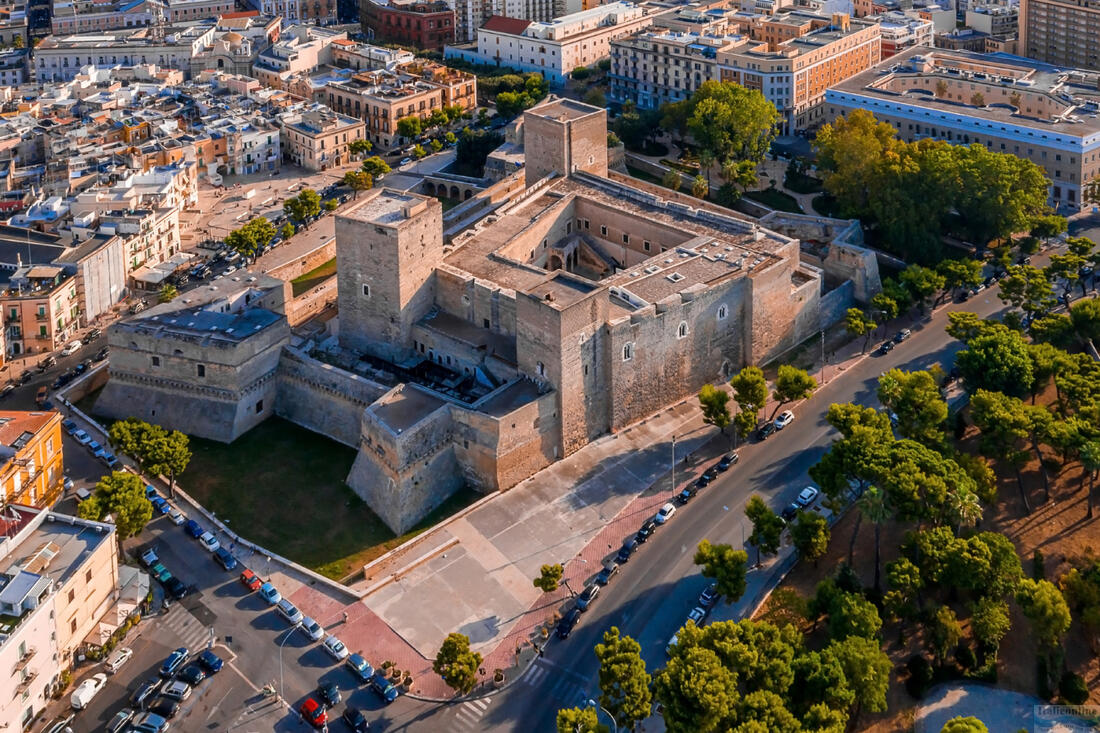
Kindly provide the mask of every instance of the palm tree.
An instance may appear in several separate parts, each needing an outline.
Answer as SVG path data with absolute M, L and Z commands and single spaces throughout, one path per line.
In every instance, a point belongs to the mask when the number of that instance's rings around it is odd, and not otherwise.
M 700 172 L 706 179 L 708 190 L 710 185 L 710 179 L 709 177 L 710 169 L 715 161 L 715 155 L 709 150 L 705 149 L 701 149 L 698 154 L 698 159 L 700 168 Z
M 875 546 L 875 560 L 874 587 L 876 591 L 880 591 L 880 540 L 881 524 L 891 516 L 884 493 L 877 487 L 870 485 L 856 503 L 858 511 L 856 528 L 850 543 L 848 563 L 852 564 L 856 534 L 864 517 L 874 524 Z
M 1093 486 L 1096 474 L 1100 469 L 1100 440 L 1094 440 L 1083 444 L 1080 449 L 1080 459 L 1083 465 L 1082 484 L 1084 483 L 1086 473 L 1088 477 L 1087 502 L 1087 518 L 1091 519 L 1093 515 Z
M 983 511 L 980 501 L 975 493 L 968 490 L 955 490 L 948 493 L 949 511 L 956 521 L 957 527 L 956 535 L 961 535 L 961 531 L 964 526 L 969 527 L 975 526 L 982 517 Z

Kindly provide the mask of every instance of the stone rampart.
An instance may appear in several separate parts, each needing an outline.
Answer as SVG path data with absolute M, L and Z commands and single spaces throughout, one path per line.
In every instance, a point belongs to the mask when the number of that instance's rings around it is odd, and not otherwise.
M 337 277 L 333 275 L 311 290 L 291 300 L 286 306 L 286 315 L 289 323 L 292 327 L 297 326 L 318 314 L 331 305 L 335 305 L 337 298 Z
M 336 242 L 335 237 L 331 237 L 316 248 L 286 263 L 270 270 L 266 274 L 289 282 L 331 260 L 336 257 Z

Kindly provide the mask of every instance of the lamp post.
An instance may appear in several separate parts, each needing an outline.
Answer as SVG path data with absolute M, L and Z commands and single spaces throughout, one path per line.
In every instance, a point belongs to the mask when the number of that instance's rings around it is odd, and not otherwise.
M 674 433 L 672 436 L 671 455 L 671 464 L 672 492 L 674 496 L 676 492 L 675 468 L 676 464 L 675 446 L 676 448 L 676 437 Z
M 605 713 L 611 721 L 612 727 L 612 733 L 617 733 L 617 722 L 613 716 L 593 699 L 589 699 L 587 702 L 588 707 L 596 709 Z
M 282 650 L 285 643 L 297 626 L 291 626 L 286 632 L 282 640 L 279 644 L 279 666 L 280 688 L 280 699 L 285 699 L 284 694 L 284 680 L 283 669 Z

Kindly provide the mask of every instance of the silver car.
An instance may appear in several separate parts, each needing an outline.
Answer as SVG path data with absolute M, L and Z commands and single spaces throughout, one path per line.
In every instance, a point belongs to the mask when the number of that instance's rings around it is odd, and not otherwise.
M 299 625 L 300 630 L 312 641 L 316 642 L 322 639 L 325 633 L 324 630 L 318 622 L 311 617 L 306 616 L 302 620 Z

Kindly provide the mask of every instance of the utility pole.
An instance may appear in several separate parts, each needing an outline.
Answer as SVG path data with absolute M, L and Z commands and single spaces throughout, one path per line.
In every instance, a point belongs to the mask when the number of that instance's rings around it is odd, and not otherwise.
M 676 457 L 675 455 L 676 437 L 674 433 L 672 437 L 671 458 L 672 492 L 675 496 L 676 483 L 675 478 Z
M 825 366 L 826 362 L 825 353 L 825 339 L 824 330 L 820 330 L 821 357 L 822 362 L 821 373 L 821 383 L 825 384 Z

